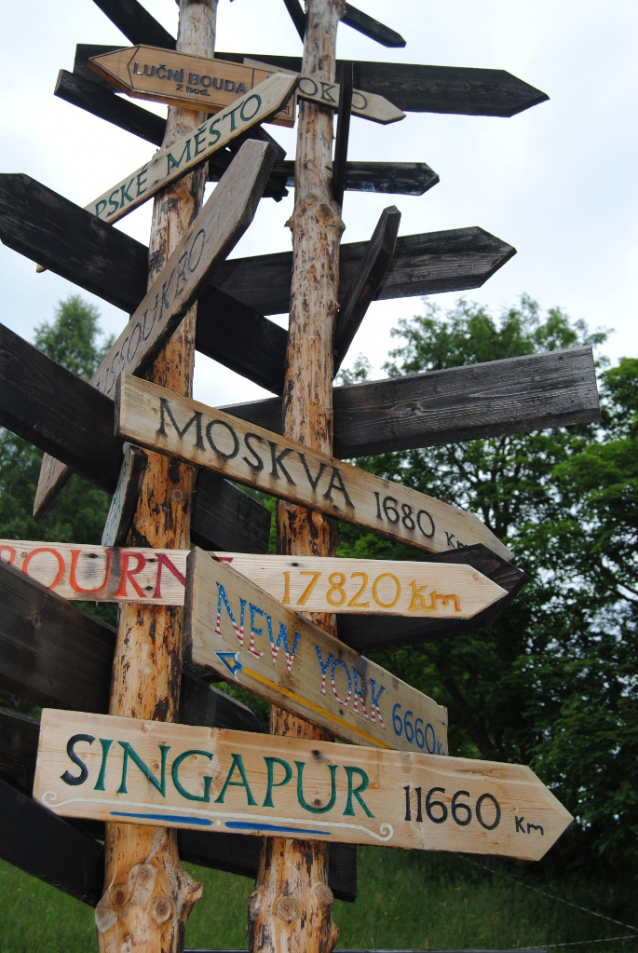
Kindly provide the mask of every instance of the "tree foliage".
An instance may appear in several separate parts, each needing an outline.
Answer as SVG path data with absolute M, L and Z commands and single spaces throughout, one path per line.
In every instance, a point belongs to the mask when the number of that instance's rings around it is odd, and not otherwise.
M 514 563 L 530 575 L 530 582 L 488 631 L 381 654 L 378 660 L 449 707 L 451 753 L 530 764 L 578 819 L 577 841 L 610 858 L 634 856 L 638 822 L 638 668 L 636 554 L 638 523 L 638 360 L 626 358 L 610 370 L 605 359 L 598 360 L 602 423 L 540 431 L 358 459 L 359 466 L 475 512 L 514 552 Z M 424 315 L 401 321 L 394 334 L 400 341 L 384 370 L 394 376 L 589 344 L 598 347 L 606 340 L 606 331 L 589 332 L 584 322 L 573 322 L 558 308 L 541 315 L 538 305 L 527 296 L 497 320 L 481 306 L 462 300 L 446 316 L 429 304 Z M 409 549 L 342 524 L 341 555 L 410 558 Z M 353 371 L 356 379 L 367 376 L 366 360 L 360 360 Z

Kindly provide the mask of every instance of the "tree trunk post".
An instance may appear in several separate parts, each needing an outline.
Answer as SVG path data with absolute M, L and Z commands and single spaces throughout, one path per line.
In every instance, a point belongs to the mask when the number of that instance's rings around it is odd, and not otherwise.
M 333 112 L 311 102 L 300 101 L 295 178 L 295 207 L 289 223 L 293 238 L 293 264 L 290 317 L 283 408 L 283 434 L 313 449 L 331 454 L 333 441 L 333 336 L 338 307 L 340 239 L 344 229 L 340 208 L 332 198 L 332 162 Z M 280 838 L 267 838 L 263 842 L 255 891 L 250 897 L 248 927 L 252 953 L 331 953 L 339 933 L 331 918 L 333 895 L 327 883 L 328 844 Z M 330 82 L 335 82 L 337 26 L 345 11 L 345 0 L 308 0 L 302 72 Z M 277 509 L 279 554 L 333 556 L 338 542 L 335 523 L 308 509 L 280 501 Z M 272 706 L 270 733 L 304 738 L 332 739 L 327 732 Z M 336 635 L 336 618 L 330 614 L 308 614 L 313 621 Z
M 176 953 L 183 948 L 186 921 L 195 901 L 202 896 L 202 888 L 180 867 L 175 830 L 155 827 L 107 823 L 105 841 L 106 858 L 105 891 L 95 911 L 100 953 Z M 181 675 L 183 609 L 175 606 L 122 605 L 118 629 L 110 707 L 110 714 L 172 722 L 177 720 Z M 132 545 L 171 548 L 189 548 L 194 469 L 160 454 L 150 453 L 128 543 Z M 208 168 L 205 164 L 155 196 L 149 254 L 149 288 L 202 206 Z M 192 396 L 196 311 L 193 307 L 145 377 L 185 396 Z M 177 50 L 211 57 L 214 51 L 217 0 L 181 0 Z M 202 122 L 207 114 L 170 106 L 163 149 Z M 159 763 L 149 767 L 157 773 Z

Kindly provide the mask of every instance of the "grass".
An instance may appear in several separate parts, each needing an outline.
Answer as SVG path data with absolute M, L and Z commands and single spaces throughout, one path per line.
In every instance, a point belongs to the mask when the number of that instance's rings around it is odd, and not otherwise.
M 359 898 L 355 905 L 335 902 L 333 917 L 340 929 L 339 948 L 408 949 L 518 948 L 622 936 L 631 932 L 515 885 L 501 872 L 493 876 L 458 857 L 364 848 L 359 849 Z M 0 953 L 88 953 L 97 949 L 92 909 L 0 861 Z M 186 948 L 247 947 L 245 928 L 247 900 L 253 886 L 251 880 L 185 864 L 204 885 L 204 899 L 196 905 L 187 925 Z M 624 910 L 602 884 L 563 883 L 542 888 L 581 905 L 631 923 L 637 921 L 628 904 Z M 604 943 L 574 949 L 601 953 L 638 953 L 638 940 L 628 944 Z

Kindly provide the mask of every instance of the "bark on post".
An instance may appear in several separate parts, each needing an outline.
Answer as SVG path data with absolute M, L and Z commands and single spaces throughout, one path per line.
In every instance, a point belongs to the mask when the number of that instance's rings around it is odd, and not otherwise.
M 202 896 L 201 885 L 193 881 L 180 865 L 175 830 L 109 822 L 106 826 L 106 863 L 105 892 L 95 912 L 101 953 L 152 953 L 175 953 L 183 948 L 186 921 L 194 902 Z M 164 721 L 176 721 L 179 702 L 183 610 L 179 607 L 123 605 L 118 628 L 110 710 L 110 714 Z M 150 453 L 128 544 L 156 547 L 189 548 L 194 469 L 161 455 Z M 149 287 L 202 205 L 207 170 L 204 165 L 155 197 L 149 255 Z M 187 396 L 192 396 L 196 308 L 192 309 L 146 376 L 153 381 Z M 181 0 L 177 50 L 212 57 L 214 49 L 217 0 Z M 204 120 L 205 113 L 170 107 L 164 143 L 164 148 Z M 157 774 L 158 764 L 150 767 Z
M 333 434 L 333 338 L 338 305 L 340 240 L 344 228 L 340 208 L 332 199 L 332 159 L 333 113 L 321 105 L 300 101 L 295 178 L 295 208 L 289 223 L 293 234 L 293 266 L 290 320 L 283 408 L 283 434 L 317 450 L 332 454 Z M 252 953 L 282 951 L 289 953 L 331 953 L 339 933 L 331 918 L 333 895 L 327 884 L 328 846 L 324 843 L 270 837 L 263 842 L 256 888 L 249 901 L 248 929 Z M 334 83 L 337 25 L 345 12 L 344 0 L 308 0 L 302 73 Z M 334 524 L 318 513 L 280 501 L 277 509 L 279 554 L 334 555 L 338 540 Z M 327 733 L 273 706 L 271 713 L 271 733 L 321 739 L 332 738 Z M 333 614 L 308 614 L 313 621 L 336 634 L 336 623 Z

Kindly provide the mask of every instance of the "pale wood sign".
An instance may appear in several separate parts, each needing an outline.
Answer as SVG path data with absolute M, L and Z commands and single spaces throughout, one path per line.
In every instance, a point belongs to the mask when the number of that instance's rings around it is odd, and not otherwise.
M 143 474 L 149 458 L 143 449 L 125 442 L 123 449 L 123 461 L 117 485 L 113 495 L 103 530 L 101 541 L 103 546 L 110 547 L 124 544 L 131 525 L 142 483 Z
M 572 822 L 571 816 L 528 767 L 459 758 L 448 758 L 246 732 L 185 726 L 138 719 L 43 709 L 33 799 L 62 816 L 254 835 L 279 836 L 414 849 L 500 855 L 538 861 Z
M 336 110 L 339 102 L 339 85 L 273 67 L 256 61 L 248 60 L 243 64 L 233 63 L 217 58 L 206 58 L 170 50 L 141 45 L 111 52 L 90 58 L 89 66 L 119 89 L 133 97 L 216 113 L 277 72 L 300 77 L 295 96 L 322 104 Z M 382 96 L 358 90 L 353 90 L 352 114 L 383 124 L 388 124 L 405 118 L 405 114 Z M 269 121 L 276 124 L 291 126 L 295 123 L 294 99 L 284 109 L 274 114 Z
M 329 557 L 266 555 L 218 553 L 215 557 L 227 563 L 283 604 L 297 611 L 407 616 L 411 617 L 465 619 L 471 618 L 506 595 L 506 591 L 469 565 Z
M 275 73 L 251 91 L 233 101 L 231 105 L 216 115 L 213 119 L 209 118 L 192 132 L 181 137 L 168 148 L 157 152 L 150 161 L 87 205 L 85 209 L 102 220 L 113 223 L 150 198 L 157 192 L 206 160 L 209 156 L 252 127 L 267 120 L 287 102 L 293 92 L 298 80 L 297 75 Z
M 116 380 L 121 372 L 142 373 L 151 363 L 207 285 L 211 277 L 235 246 L 252 221 L 276 158 L 276 151 L 267 143 L 249 140 L 242 146 L 201 211 L 195 219 L 114 344 L 91 379 L 91 384 L 107 396 L 112 396 Z M 43 458 L 34 505 L 35 514 L 46 508 L 68 479 L 71 469 L 46 453 Z
M 318 557 L 298 557 L 217 552 L 209 555 L 229 565 L 284 605 L 298 611 L 397 615 L 411 617 L 464 619 L 472 617 L 506 595 L 506 591 L 469 565 Z M 0 558 L 66 599 L 102 602 L 125 602 L 152 601 L 158 604 L 184 605 L 187 550 L 152 550 L 147 548 L 102 546 L 4 539 L 0 541 Z M 116 526 L 107 522 L 105 531 L 115 532 Z
M 187 462 L 222 473 L 227 477 L 338 518 L 369 528 L 426 550 L 437 552 L 482 543 L 506 560 L 513 555 L 476 516 L 411 489 L 388 481 L 262 428 L 190 399 L 182 397 L 149 382 L 123 375 L 119 378 L 116 399 L 116 430 L 119 435 L 137 444 L 175 456 Z
M 228 565 L 210 558 L 209 554 L 196 548 L 188 557 L 187 588 L 184 621 L 184 660 L 210 669 L 276 705 L 328 730 L 348 742 L 411 751 L 422 750 L 434 754 L 447 754 L 447 710 L 341 642 L 337 638 L 286 607 Z

